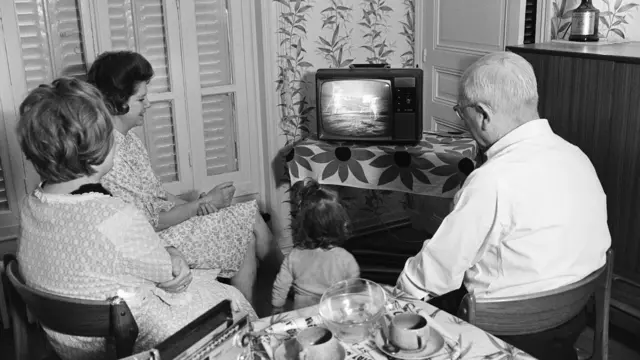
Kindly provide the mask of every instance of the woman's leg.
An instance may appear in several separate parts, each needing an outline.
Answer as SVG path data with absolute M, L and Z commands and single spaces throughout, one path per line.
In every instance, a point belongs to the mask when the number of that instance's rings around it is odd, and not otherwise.
M 251 304 L 253 304 L 254 296 L 254 288 L 256 280 L 257 269 L 256 246 L 256 239 L 254 238 L 247 246 L 247 248 L 243 262 L 239 270 L 231 279 L 231 285 L 239 290 Z
M 259 212 L 256 212 L 255 220 L 253 228 L 253 232 L 255 237 L 255 251 L 257 256 L 261 261 L 265 261 L 270 255 L 273 256 L 274 263 L 278 268 L 284 257 L 280 248 L 272 233 Z
M 255 242 L 256 254 L 260 262 L 260 271 L 258 275 L 254 307 L 259 316 L 266 316 L 271 313 L 271 302 L 272 286 L 284 258 L 281 250 L 271 231 L 260 214 L 256 213 L 253 229 L 253 233 L 256 239 Z

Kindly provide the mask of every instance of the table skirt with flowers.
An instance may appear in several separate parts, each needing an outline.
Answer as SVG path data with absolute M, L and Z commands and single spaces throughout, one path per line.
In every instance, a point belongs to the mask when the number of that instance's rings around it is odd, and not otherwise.
M 431 327 L 445 337 L 445 344 L 442 349 L 429 357 L 430 360 L 465 360 L 496 359 L 530 360 L 535 358 L 521 350 L 472 325 L 425 302 L 415 299 L 388 286 L 383 285 L 387 291 L 390 299 L 387 309 L 391 314 L 399 311 L 406 312 L 415 312 L 427 317 Z M 260 337 L 255 338 L 252 346 L 253 350 L 253 359 L 266 359 L 273 360 L 273 354 L 278 345 L 294 336 L 300 331 L 307 327 L 318 326 L 318 306 L 313 306 L 261 319 L 252 324 L 254 334 L 264 334 Z M 353 344 L 344 344 L 346 355 L 345 360 L 384 360 L 388 357 L 375 346 L 373 339 L 369 338 L 361 342 Z M 274 324 L 291 323 L 293 319 L 306 319 L 300 322 L 305 324 L 294 329 L 277 333 L 273 333 L 268 330 L 275 328 Z
M 447 198 L 452 198 L 461 184 L 462 178 L 458 165 L 461 159 L 467 158 L 475 162 L 477 155 L 477 143 L 467 134 L 437 133 L 426 132 L 420 142 L 415 145 L 379 145 L 339 142 L 327 142 L 314 139 L 307 139 L 297 144 L 289 153 L 286 158 L 292 185 L 308 177 L 316 179 L 321 184 L 336 185 L 375 190 L 387 190 Z

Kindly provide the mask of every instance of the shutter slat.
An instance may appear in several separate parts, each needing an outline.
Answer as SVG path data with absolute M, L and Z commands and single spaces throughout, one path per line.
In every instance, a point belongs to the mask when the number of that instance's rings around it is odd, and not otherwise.
M 195 0 L 196 20 L 196 36 L 199 59 L 199 65 L 201 88 L 215 86 L 227 85 L 232 83 L 232 74 L 229 37 L 229 25 L 225 0 Z
M 525 8 L 525 19 L 524 40 L 524 44 L 529 44 L 535 42 L 536 34 L 536 25 L 537 1 L 539 0 L 527 0 Z
M 87 70 L 81 32 L 80 12 L 78 0 L 48 0 L 51 1 L 48 8 L 50 12 L 54 13 L 49 18 L 55 21 L 56 27 L 49 27 L 56 32 L 50 31 L 51 36 L 53 37 L 52 42 L 57 45 L 55 50 L 56 56 L 55 62 L 58 73 L 53 75 L 56 77 L 61 75 L 85 78 Z
M 0 211 L 4 211 L 9 210 L 8 193 L 7 195 L 6 187 L 4 179 L 4 169 L 1 162 L 1 158 L 0 161 Z
M 148 150 L 154 170 L 162 182 L 171 182 L 179 180 L 177 154 L 172 103 L 168 101 L 152 103 L 151 107 L 147 111 L 144 126 L 147 139 L 147 146 Z
M 133 24 L 131 5 L 131 0 L 108 0 L 108 11 L 110 30 L 112 49 L 116 51 L 129 50 L 135 50 L 135 38 Z
M 46 26 L 44 18 L 44 9 L 41 3 L 35 0 L 15 0 L 16 16 L 21 43 L 21 52 L 25 74 L 27 89 L 30 90 L 45 82 L 53 77 L 53 72 Z
M 204 96 L 202 99 L 202 106 L 204 137 L 205 156 L 208 176 L 216 175 L 236 171 L 238 170 L 237 156 L 235 146 L 236 137 L 235 130 L 235 104 L 233 94 L 227 94 Z
M 159 93 L 171 91 L 168 73 L 168 59 L 163 2 L 162 0 L 137 0 L 133 2 L 137 6 L 136 11 L 136 21 L 139 32 L 139 38 L 138 51 L 146 57 L 153 66 L 155 73 L 154 77 L 149 85 L 149 91 L 153 93 Z

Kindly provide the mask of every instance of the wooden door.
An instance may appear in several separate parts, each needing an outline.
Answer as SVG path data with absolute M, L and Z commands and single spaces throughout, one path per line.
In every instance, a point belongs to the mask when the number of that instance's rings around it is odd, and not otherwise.
M 418 29 L 416 40 L 423 50 L 421 61 L 417 62 L 424 71 L 424 110 L 424 129 L 447 130 L 464 129 L 464 125 L 452 111 L 452 107 L 457 103 L 459 78 L 467 67 L 482 56 L 492 52 L 503 51 L 507 45 L 522 44 L 524 36 L 524 19 L 526 0 L 487 0 L 479 1 L 457 0 L 431 0 L 417 3 L 422 7 L 422 29 Z

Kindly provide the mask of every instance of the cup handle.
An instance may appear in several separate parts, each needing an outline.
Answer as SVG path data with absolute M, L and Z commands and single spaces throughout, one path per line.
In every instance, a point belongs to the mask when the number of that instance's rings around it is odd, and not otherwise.
M 420 335 L 416 335 L 418 350 L 424 349 L 423 348 L 422 339 Z

